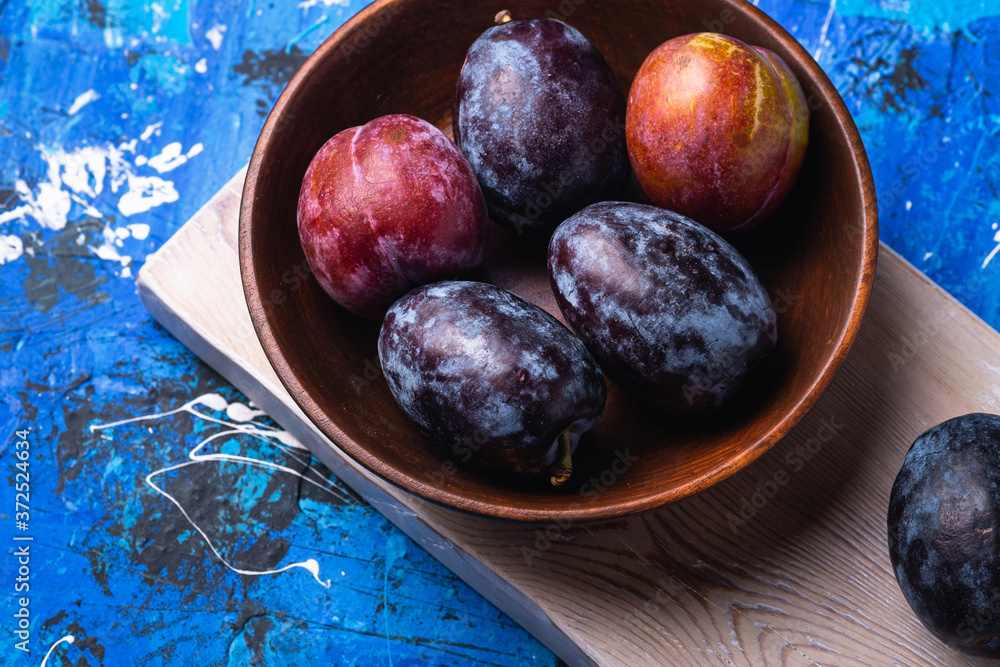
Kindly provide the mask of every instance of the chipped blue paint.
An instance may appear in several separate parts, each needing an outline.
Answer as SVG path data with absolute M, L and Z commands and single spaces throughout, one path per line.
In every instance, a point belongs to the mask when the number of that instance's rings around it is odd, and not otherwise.
M 147 474 L 184 462 L 195 445 L 224 428 L 188 413 L 92 432 L 89 427 L 177 408 L 201 394 L 218 394 L 231 404 L 247 401 L 154 323 L 138 301 L 133 280 L 141 264 L 247 161 L 268 110 L 298 65 L 324 38 L 362 7 L 363 3 L 162 0 L 39 0 L 29 3 L 0 0 L 0 459 L 8 479 L 14 431 L 31 426 L 33 570 L 31 659 L 16 657 L 10 632 L 0 632 L 0 653 L 6 663 L 38 665 L 48 646 L 69 633 L 77 639 L 54 652 L 74 664 L 186 664 L 496 665 L 553 665 L 553 655 L 450 573 L 316 464 L 297 463 L 272 444 L 240 433 L 218 439 L 212 452 L 293 466 L 295 473 L 220 460 L 193 462 L 155 478 L 181 501 L 194 523 L 146 482 Z M 1000 325 L 1000 196 L 1000 104 L 995 85 L 1000 48 L 1000 10 L 991 1 L 759 0 L 759 6 L 791 30 L 829 73 L 861 127 L 878 188 L 883 239 L 995 326 Z M 239 575 L 216 558 L 197 525 L 228 560 L 245 569 L 271 569 L 315 558 L 327 590 L 303 567 L 265 576 Z M 11 582 L 12 486 L 0 491 L 0 541 L 5 547 L 0 581 Z M 0 605 L 0 616 L 9 619 L 14 599 L 8 591 Z M 301 483 L 304 474 L 321 485 Z
M 225 427 L 186 413 L 91 432 L 89 427 L 174 409 L 204 393 L 219 394 L 231 405 L 247 401 L 150 320 L 138 300 L 133 279 L 143 261 L 245 163 L 275 97 L 307 54 L 361 6 L 242 3 L 112 0 L 0 3 L 0 325 L 0 457 L 8 465 L 15 430 L 31 426 L 33 568 L 30 658 L 19 659 L 11 633 L 0 633 L 0 650 L 7 664 L 39 664 L 49 645 L 71 633 L 76 643 L 59 645 L 55 653 L 75 664 L 390 664 L 476 664 L 553 665 L 553 656 L 311 460 L 309 470 L 272 444 L 238 433 L 215 440 L 210 451 L 293 467 L 294 473 L 226 460 L 189 461 L 191 449 Z M 226 562 L 242 570 L 271 570 L 313 558 L 328 589 L 302 567 L 262 577 L 237 574 Z M 0 539 L 9 552 L 13 486 L 4 485 Z M 9 619 L 14 599 L 5 594 L 0 613 Z M 145 481 L 153 478 L 189 515 Z M 1 579 L 10 581 L 12 560 L 5 555 Z
M 999 13 L 994 0 L 950 0 L 946 2 L 935 0 L 832 0 L 836 13 L 844 17 L 859 17 L 904 22 L 916 29 L 941 29 L 955 31 L 960 30 L 981 19 L 995 16 Z

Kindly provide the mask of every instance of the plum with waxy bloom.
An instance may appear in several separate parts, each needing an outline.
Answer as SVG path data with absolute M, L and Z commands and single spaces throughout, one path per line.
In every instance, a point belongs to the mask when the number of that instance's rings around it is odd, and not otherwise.
M 624 131 L 625 97 L 603 55 L 581 32 L 561 21 L 548 18 L 511 20 L 488 29 L 470 46 L 457 83 L 453 119 L 456 141 L 476 172 L 483 189 L 490 212 L 496 220 L 519 229 L 549 229 L 588 204 L 617 195 L 627 179 L 629 168 Z
M 948 420 L 922 433 L 907 452 L 891 490 L 887 519 L 889 555 L 900 589 L 918 618 L 943 642 L 971 652 L 987 653 L 995 658 L 1000 654 L 1000 416 L 975 412 Z
M 549 243 L 548 260 L 549 279 L 561 312 L 598 360 L 606 374 L 638 400 L 673 413 L 693 416 L 720 407 L 747 374 L 776 344 L 776 316 L 767 293 L 748 262 L 735 248 L 709 229 L 681 215 L 651 206 L 633 203 L 605 202 L 587 207 L 558 226 Z
M 452 281 L 418 287 L 396 302 L 385 316 L 378 342 L 379 359 L 390 390 L 405 413 L 453 460 L 484 472 L 519 480 L 549 475 L 554 486 L 564 483 L 572 471 L 571 455 L 581 434 L 588 430 L 602 413 L 606 398 L 605 380 L 595 360 L 577 337 L 544 310 L 501 288 L 480 282 Z

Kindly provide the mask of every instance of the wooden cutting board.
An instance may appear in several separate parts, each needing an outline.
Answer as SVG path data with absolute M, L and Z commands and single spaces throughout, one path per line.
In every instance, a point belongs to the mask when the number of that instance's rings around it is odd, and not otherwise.
M 244 176 L 242 171 L 147 261 L 138 276 L 139 293 L 148 310 L 165 327 L 311 449 L 338 476 L 424 548 L 572 665 L 933 665 L 977 665 L 980 661 L 952 651 L 927 633 L 901 597 L 887 556 L 885 519 L 888 495 L 896 472 L 909 445 L 925 429 L 948 418 L 973 411 L 1000 412 L 1000 365 L 1000 335 L 888 248 L 882 245 L 876 284 L 863 328 L 844 366 L 809 416 L 781 443 L 748 468 L 700 495 L 651 513 L 602 524 L 533 526 L 509 524 L 463 515 L 427 503 L 377 479 L 348 458 L 307 420 L 284 390 L 259 346 L 244 302 L 237 255 L 238 208 Z

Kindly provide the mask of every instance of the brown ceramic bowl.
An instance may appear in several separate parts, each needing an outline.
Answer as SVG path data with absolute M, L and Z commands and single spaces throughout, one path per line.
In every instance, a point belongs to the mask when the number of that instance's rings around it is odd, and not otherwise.
M 859 133 L 835 88 L 802 46 L 762 12 L 740 0 L 566 0 L 491 0 L 476 3 L 453 0 L 382 0 L 365 9 L 334 34 L 309 58 L 284 91 L 266 122 L 251 159 L 242 200 L 239 241 L 243 283 L 251 316 L 266 354 L 290 394 L 321 431 L 360 464 L 394 484 L 435 503 L 476 514 L 525 521 L 588 520 L 611 518 L 654 508 L 701 491 L 749 464 L 788 433 L 815 403 L 842 362 L 858 331 L 873 281 L 877 248 L 877 212 L 872 177 Z M 377 323 L 359 319 L 335 304 L 312 278 L 299 281 L 295 269 L 305 266 L 296 228 L 296 203 L 302 177 L 315 151 L 333 134 L 389 113 L 410 113 L 449 131 L 455 83 L 468 47 L 503 8 L 517 17 L 559 16 L 589 37 L 606 57 L 625 92 L 644 58 L 668 37 L 711 29 L 775 51 L 787 61 L 803 86 L 812 109 L 809 147 L 804 167 L 788 200 L 768 222 L 733 241 L 745 253 L 772 294 L 779 316 L 779 349 L 721 412 L 700 422 L 681 422 L 640 408 L 612 382 L 605 414 L 580 443 L 573 479 L 561 489 L 521 488 L 452 466 L 403 414 L 377 370 Z M 528 242 L 493 224 L 491 246 L 480 278 L 509 289 L 559 316 L 545 273 L 545 241 Z

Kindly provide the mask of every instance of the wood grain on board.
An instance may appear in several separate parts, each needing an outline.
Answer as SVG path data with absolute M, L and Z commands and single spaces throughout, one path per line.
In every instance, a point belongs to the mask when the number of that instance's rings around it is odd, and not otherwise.
M 257 341 L 243 298 L 237 253 L 238 208 L 244 175 L 242 171 L 144 265 L 137 279 L 141 298 L 155 318 L 312 450 L 340 478 L 453 571 L 572 665 L 961 665 L 987 663 L 953 651 L 930 636 L 905 604 L 891 571 L 886 546 L 885 511 L 892 480 L 911 441 L 925 429 L 945 419 L 972 411 L 1000 412 L 999 334 L 883 245 L 875 289 L 859 338 L 830 388 L 805 420 L 785 439 L 750 467 L 697 496 L 659 510 L 613 522 L 540 526 L 505 523 L 460 514 L 426 503 L 377 479 L 342 454 L 299 411 L 274 374 Z

